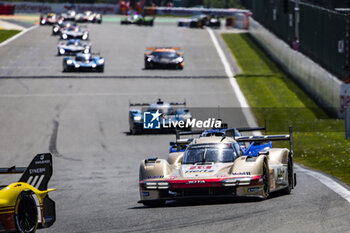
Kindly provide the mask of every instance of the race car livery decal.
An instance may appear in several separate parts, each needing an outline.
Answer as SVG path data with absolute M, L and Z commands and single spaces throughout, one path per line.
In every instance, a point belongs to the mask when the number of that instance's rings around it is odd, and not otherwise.
M 186 177 L 206 177 L 214 175 L 212 174 L 218 171 L 222 168 L 226 166 L 222 164 L 216 164 L 214 165 L 183 165 L 182 168 L 183 176 Z
M 147 179 L 155 179 L 164 178 L 164 176 L 148 176 Z
M 251 172 L 235 172 L 233 173 L 231 174 L 233 175 L 251 175 Z
M 258 187 L 250 187 L 245 190 L 248 192 L 257 192 L 261 189 Z

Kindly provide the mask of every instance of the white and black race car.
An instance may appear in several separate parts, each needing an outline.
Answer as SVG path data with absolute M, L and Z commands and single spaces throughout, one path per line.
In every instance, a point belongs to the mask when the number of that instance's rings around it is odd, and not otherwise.
M 96 23 L 101 24 L 102 22 L 102 15 L 97 13 L 95 13 L 91 11 L 85 11 L 84 13 L 80 13 L 75 16 L 75 21 L 78 22 L 83 22 Z
M 66 42 L 61 41 L 58 45 L 58 55 L 73 55 L 81 52 L 84 53 L 90 53 L 91 49 L 91 43 L 81 43 L 83 42 L 79 39 L 71 39 Z
M 69 27 L 72 26 L 76 27 L 77 25 L 77 24 L 71 21 L 63 21 L 61 22 L 57 22 L 57 23 L 53 25 L 52 30 L 52 34 L 55 35 L 59 35 L 61 30 L 65 30 L 64 29 Z
M 65 28 L 60 31 L 60 35 L 61 39 L 65 40 L 70 39 L 77 39 L 88 40 L 89 36 L 89 32 L 85 29 L 84 29 L 80 26 L 72 26 Z

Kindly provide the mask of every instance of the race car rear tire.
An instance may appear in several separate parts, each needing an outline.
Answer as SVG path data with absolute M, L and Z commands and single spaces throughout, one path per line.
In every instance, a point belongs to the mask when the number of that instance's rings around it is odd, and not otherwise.
M 149 207 L 161 207 L 165 206 L 165 200 L 161 200 L 157 201 L 154 201 L 144 202 L 143 205 Z
M 267 199 L 269 195 L 270 190 L 269 187 L 269 175 L 267 163 L 264 160 L 263 165 L 263 175 L 262 173 L 263 179 L 263 193 L 262 197 L 263 199 Z
M 26 192 L 22 192 L 18 197 L 16 202 L 15 211 L 15 223 L 17 232 L 30 233 L 34 233 L 36 230 L 38 226 L 38 212 L 35 200 L 34 199 L 30 193 Z

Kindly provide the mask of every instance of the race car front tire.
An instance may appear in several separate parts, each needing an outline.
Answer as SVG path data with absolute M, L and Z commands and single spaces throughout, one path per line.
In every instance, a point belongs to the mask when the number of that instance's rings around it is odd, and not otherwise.
M 38 226 L 38 212 L 35 200 L 29 192 L 23 192 L 18 196 L 15 208 L 15 223 L 17 231 L 17 232 L 30 233 L 34 233 L 36 230 Z
M 104 72 L 104 66 L 99 66 L 97 69 L 98 72 Z
M 263 192 L 262 199 L 267 199 L 269 195 L 270 191 L 269 180 L 269 176 L 268 167 L 266 161 L 264 161 L 263 164 L 263 175 L 262 173 L 263 179 Z
M 152 69 L 154 67 L 153 64 L 146 62 L 145 63 L 145 69 Z
M 291 158 L 289 158 L 287 168 L 287 172 L 288 186 L 283 190 L 285 194 L 290 194 L 293 188 L 293 184 L 294 176 L 292 166 L 293 166 L 292 163 Z

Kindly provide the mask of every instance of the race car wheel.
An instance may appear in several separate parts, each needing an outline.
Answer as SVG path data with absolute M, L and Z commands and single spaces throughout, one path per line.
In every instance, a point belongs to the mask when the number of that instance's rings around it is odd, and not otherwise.
M 104 66 L 101 66 L 97 68 L 97 71 L 100 72 L 104 72 Z
M 143 206 L 152 207 L 163 207 L 165 205 L 165 201 L 163 200 L 159 200 L 161 201 L 151 201 L 142 203 L 145 205 Z
M 139 132 L 136 128 L 132 127 L 131 129 L 130 127 L 130 134 L 134 135 L 139 134 Z
M 15 221 L 17 232 L 26 233 L 34 233 L 36 230 L 38 226 L 38 213 L 36 203 L 34 199 L 30 193 L 26 192 L 23 192 L 18 196 L 15 209 Z
M 289 158 L 287 168 L 287 176 L 288 184 L 287 188 L 284 189 L 284 193 L 286 194 L 290 194 L 293 187 L 293 174 L 292 163 L 291 158 Z
M 266 162 L 264 162 L 263 165 L 263 176 L 262 174 L 263 178 L 263 199 L 267 199 L 269 195 L 269 177 L 268 168 Z

